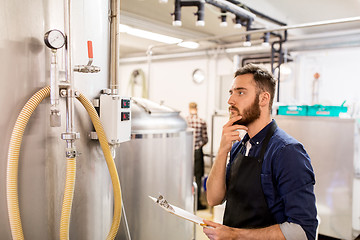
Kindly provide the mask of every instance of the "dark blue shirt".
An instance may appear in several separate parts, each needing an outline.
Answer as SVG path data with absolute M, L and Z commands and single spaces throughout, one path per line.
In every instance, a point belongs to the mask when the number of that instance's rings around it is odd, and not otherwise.
M 278 223 L 290 222 L 301 225 L 306 234 L 308 239 L 315 239 L 317 224 L 317 214 L 314 191 L 315 178 L 310 159 L 302 144 L 278 127 L 271 138 L 265 153 L 262 166 L 261 181 L 263 190 L 269 209 Z M 241 141 L 234 144 L 230 153 L 230 160 L 226 172 L 226 181 L 228 181 L 229 172 L 231 165 L 239 151 L 245 155 L 245 143 L 249 140 L 252 146 L 250 149 L 248 156 L 258 157 L 260 154 L 262 143 L 271 124 L 269 124 L 250 140 L 248 133 Z

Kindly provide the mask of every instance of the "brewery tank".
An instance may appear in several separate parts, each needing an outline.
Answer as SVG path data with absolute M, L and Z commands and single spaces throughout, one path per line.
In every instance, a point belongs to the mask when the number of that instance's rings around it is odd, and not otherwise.
M 17 117 L 21 109 L 32 95 L 44 86 L 50 85 L 50 76 L 51 50 L 44 45 L 44 34 L 51 29 L 57 29 L 64 32 L 64 1 L 51 0 L 43 1 L 0 0 L 3 12 L 6 8 L 7 14 L 0 14 L 0 73 L 0 107 L 1 111 L 0 126 L 2 134 L 0 142 L 0 240 L 12 240 L 9 220 L 6 190 L 7 160 L 8 149 L 11 135 Z M 25 239 L 59 239 L 59 233 L 66 169 L 66 142 L 60 138 L 66 130 L 66 101 L 62 97 L 59 102 L 61 121 L 61 127 L 50 127 L 49 118 L 50 101 L 46 99 L 36 109 L 30 119 L 23 136 L 19 160 L 18 182 L 20 215 Z M 113 195 L 109 172 L 98 141 L 92 140 L 87 136 L 93 131 L 91 120 L 83 107 L 75 99 L 75 131 L 81 133 L 75 144 L 80 154 L 77 158 L 76 180 L 70 226 L 70 239 L 85 240 L 94 240 L 105 239 L 110 229 L 113 210 Z M 93 41 L 94 53 L 94 65 L 101 66 L 101 72 L 94 74 L 74 74 L 75 88 L 89 99 L 95 99 L 100 91 L 109 85 L 109 9 L 109 1 L 95 0 L 87 1 L 71 1 L 71 14 L 72 40 L 75 51 L 72 53 L 74 65 L 87 63 L 87 40 Z M 64 48 L 57 50 L 59 77 L 59 81 L 64 79 Z
M 190 212 L 194 210 L 192 189 L 193 175 L 193 132 L 187 128 L 186 121 L 180 116 L 178 111 L 142 98 L 132 98 L 132 136 L 129 142 L 122 143 L 116 151 L 116 161 L 123 193 L 123 202 L 131 238 L 139 240 L 151 239 L 166 240 L 170 239 L 175 240 L 193 239 L 194 229 L 193 223 L 168 213 L 156 205 L 148 196 L 158 197 L 160 193 L 172 204 Z M 124 235 L 124 231 L 120 229 L 117 239 L 127 239 Z

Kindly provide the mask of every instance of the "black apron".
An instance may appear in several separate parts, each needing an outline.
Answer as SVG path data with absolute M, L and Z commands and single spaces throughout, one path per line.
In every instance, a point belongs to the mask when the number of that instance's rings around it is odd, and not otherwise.
M 239 151 L 231 166 L 229 180 L 227 185 L 226 200 L 226 206 L 223 220 L 223 224 L 230 227 L 241 228 L 261 228 L 276 224 L 276 222 L 269 210 L 262 188 L 261 181 L 261 172 L 264 155 L 270 139 L 277 127 L 276 122 L 273 122 L 270 127 L 262 144 L 260 155 L 257 157 L 253 157 L 245 156 Z

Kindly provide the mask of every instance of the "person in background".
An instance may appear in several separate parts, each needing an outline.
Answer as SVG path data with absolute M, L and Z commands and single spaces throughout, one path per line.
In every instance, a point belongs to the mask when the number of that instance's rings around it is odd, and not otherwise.
M 275 120 L 271 119 L 271 110 L 274 97 L 276 81 L 268 71 L 256 65 L 249 64 L 236 71 L 229 93 L 230 119 L 223 127 L 219 150 L 207 181 L 207 198 L 209 206 L 213 206 L 223 203 L 226 199 L 226 206 L 222 225 L 211 221 L 204 220 L 204 223 L 211 227 L 204 227 L 203 231 L 211 240 L 254 239 L 285 239 L 289 240 L 308 239 L 315 240 L 316 230 L 318 225 L 314 191 L 315 178 L 310 159 L 302 144 L 278 127 Z M 246 135 L 240 140 L 238 129 L 247 131 Z M 230 158 L 227 164 L 227 157 L 230 152 Z
M 195 162 L 194 165 L 194 174 L 198 188 L 198 196 L 197 209 L 199 210 L 207 208 L 205 205 L 201 204 L 200 200 L 201 186 L 202 178 L 204 174 L 204 161 L 203 146 L 208 142 L 207 127 L 206 122 L 202 119 L 198 117 L 197 110 L 197 105 L 194 101 L 189 104 L 189 116 L 186 117 L 186 120 L 189 127 L 194 129 L 195 146 L 194 157 Z

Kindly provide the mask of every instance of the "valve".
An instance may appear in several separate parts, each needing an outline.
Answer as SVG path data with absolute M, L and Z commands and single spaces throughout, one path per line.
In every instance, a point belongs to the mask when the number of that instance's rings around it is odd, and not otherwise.
M 88 56 L 89 60 L 87 65 L 75 65 L 74 70 L 74 71 L 78 72 L 87 73 L 96 73 L 100 71 L 100 67 L 92 65 L 93 59 L 93 52 L 92 41 L 87 41 L 88 52 Z

